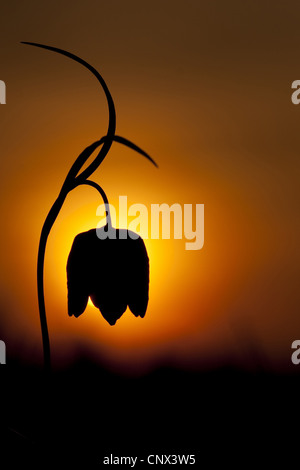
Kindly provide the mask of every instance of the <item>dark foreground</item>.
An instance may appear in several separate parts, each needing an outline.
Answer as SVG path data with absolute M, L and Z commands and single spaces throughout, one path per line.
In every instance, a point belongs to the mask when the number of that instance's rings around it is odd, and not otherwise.
M 146 462 L 137 461 L 135 469 L 154 468 L 152 464 L 147 464 L 147 456 L 151 454 L 168 455 L 195 455 L 196 461 L 193 468 L 271 468 L 275 461 L 278 468 L 289 468 L 293 454 L 298 452 L 299 438 L 297 431 L 299 420 L 300 381 L 297 375 L 273 375 L 264 373 L 246 373 L 230 369 L 189 373 L 171 369 L 160 369 L 144 377 L 132 378 L 120 377 L 91 365 L 86 364 L 47 377 L 40 371 L 3 366 L 0 371 L 1 387 L 1 422 L 0 469 L 41 468 L 65 469 L 75 468 L 92 469 L 113 467 L 103 463 L 106 456 L 137 456 Z M 126 463 L 120 468 L 130 468 Z M 192 464 L 181 464 L 183 468 Z M 167 461 L 164 466 L 170 467 Z

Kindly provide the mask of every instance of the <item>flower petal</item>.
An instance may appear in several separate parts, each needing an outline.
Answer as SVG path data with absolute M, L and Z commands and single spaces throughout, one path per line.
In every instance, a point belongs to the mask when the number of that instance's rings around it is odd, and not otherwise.
M 86 264 L 85 247 L 83 246 L 81 237 L 79 235 L 75 237 L 67 262 L 67 276 L 68 298 L 68 312 L 69 316 L 73 315 L 76 317 L 80 316 L 85 310 L 88 300 L 89 295 L 88 290 L 88 286 L 86 274 L 87 267 Z
M 148 301 L 149 277 L 149 260 L 143 240 L 138 235 L 123 229 L 112 229 L 113 238 L 104 237 L 104 226 L 100 231 L 101 237 L 98 239 L 99 229 L 94 229 L 80 234 L 75 237 L 69 257 L 67 266 L 68 282 L 68 295 L 69 315 L 79 316 L 85 309 L 89 295 L 94 305 L 98 308 L 103 316 L 110 325 L 114 325 L 126 310 L 128 304 L 134 315 L 143 317 L 146 312 Z
M 149 260 L 144 241 L 139 237 L 138 239 L 133 241 L 131 260 L 128 267 L 128 305 L 132 313 L 136 316 L 144 317 L 147 309 L 149 294 Z

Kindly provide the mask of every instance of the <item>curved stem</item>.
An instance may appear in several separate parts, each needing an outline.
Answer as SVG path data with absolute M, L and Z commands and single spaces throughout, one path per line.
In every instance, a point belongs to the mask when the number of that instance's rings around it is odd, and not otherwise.
M 109 112 L 109 117 L 107 133 L 102 147 L 99 153 L 93 162 L 84 170 L 77 177 L 78 182 L 82 182 L 85 180 L 96 170 L 107 154 L 112 144 L 116 128 L 116 113 L 114 103 L 111 95 L 106 83 L 100 73 L 92 66 L 84 60 L 74 54 L 59 48 L 42 44 L 24 41 L 20 43 L 48 50 L 65 56 L 81 64 L 94 75 L 100 84 L 105 94 Z M 75 164 L 71 168 L 68 174 L 69 181 L 75 178 L 81 168 L 76 160 Z
M 87 185 L 95 188 L 100 194 L 104 202 L 106 211 L 106 224 L 110 227 L 112 226 L 111 221 L 111 216 L 109 204 L 106 194 L 99 184 L 89 180 L 87 180 L 77 185 Z
M 51 362 L 50 345 L 46 314 L 44 290 L 44 264 L 47 240 L 53 225 L 57 218 L 65 200 L 68 192 L 61 191 L 61 192 L 50 210 L 45 220 L 41 233 L 38 252 L 37 271 L 38 305 L 39 303 L 40 319 L 43 345 L 44 357 L 44 364 L 47 371 L 51 371 Z M 104 202 L 106 210 L 106 221 L 109 227 L 111 224 L 111 217 L 108 199 L 104 191 L 99 184 L 89 180 L 77 184 L 73 189 L 74 189 L 80 185 L 87 185 L 95 188 L 100 194 Z
M 44 356 L 44 365 L 46 370 L 50 372 L 51 366 L 50 345 L 45 306 L 44 289 L 44 263 L 47 240 L 53 225 L 61 209 L 67 194 L 61 192 L 57 199 L 51 208 L 45 220 L 41 233 L 38 252 L 37 271 L 37 279 L 38 299 L 43 346 Z
M 48 213 L 41 232 L 38 252 L 37 271 L 37 279 L 38 299 L 42 336 L 44 355 L 44 363 L 46 370 L 51 370 L 50 346 L 48 329 L 46 315 L 44 293 L 44 265 L 45 253 L 48 236 L 69 191 L 85 181 L 98 167 L 107 154 L 112 144 L 115 133 L 116 125 L 116 114 L 113 100 L 109 90 L 103 78 L 97 70 L 85 61 L 74 54 L 55 47 L 29 42 L 23 42 L 23 44 L 31 45 L 52 51 L 66 56 L 82 65 L 90 71 L 98 80 L 105 94 L 108 106 L 109 114 L 109 119 L 107 133 L 100 151 L 94 161 L 80 174 L 78 174 L 83 164 L 81 160 L 85 161 L 96 147 L 93 145 L 85 151 L 83 157 L 78 158 L 72 166 L 62 187 L 60 194 Z
M 77 158 L 70 169 L 64 182 L 63 187 L 66 190 L 70 190 L 74 188 L 77 184 L 81 183 L 83 184 L 82 176 L 83 172 L 78 175 L 79 176 L 74 177 L 86 162 L 92 154 L 99 146 L 103 145 L 108 136 L 103 136 L 100 140 L 96 141 L 84 149 L 81 153 Z M 154 166 L 158 168 L 157 163 L 151 158 L 149 154 L 135 144 L 129 140 L 115 134 L 112 140 L 116 142 L 124 145 L 142 155 L 150 161 Z M 92 163 L 98 158 L 98 165 L 100 165 L 104 159 L 106 155 L 102 155 L 100 158 L 101 149 L 96 158 Z M 89 171 L 86 177 L 86 179 L 89 175 L 90 169 L 90 165 L 85 169 Z

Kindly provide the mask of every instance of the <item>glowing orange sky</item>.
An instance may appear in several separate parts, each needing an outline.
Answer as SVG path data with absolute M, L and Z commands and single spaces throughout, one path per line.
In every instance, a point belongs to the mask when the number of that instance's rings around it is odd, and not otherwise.
M 92 188 L 79 188 L 70 194 L 50 236 L 46 257 L 45 282 L 46 304 L 53 358 L 56 365 L 67 363 L 80 348 L 89 348 L 93 355 L 121 368 L 147 367 L 163 360 L 187 366 L 196 363 L 221 363 L 228 358 L 248 367 L 252 360 L 248 342 L 252 340 L 268 363 L 278 368 L 290 365 L 290 343 L 300 334 L 298 279 L 299 253 L 298 247 L 299 161 L 300 142 L 299 135 L 300 109 L 290 103 L 290 85 L 299 75 L 299 60 L 294 59 L 299 31 L 297 23 L 275 1 L 271 20 L 266 1 L 257 6 L 247 1 L 242 7 L 232 0 L 225 10 L 220 2 L 219 9 L 189 1 L 184 11 L 180 2 L 172 2 L 171 14 L 159 4 L 144 6 L 144 10 L 134 1 L 131 6 L 134 17 L 123 10 L 122 1 L 117 11 L 110 6 L 88 2 L 84 16 L 77 5 L 67 14 L 55 15 L 59 3 L 54 1 L 51 11 L 42 11 L 34 1 L 34 14 L 21 5 L 18 12 L 6 5 L 7 16 L 17 29 L 4 25 L 2 30 L 1 77 L 7 84 L 7 104 L 0 107 L 2 183 L 1 280 L 2 317 L 0 321 L 0 336 L 14 352 L 29 361 L 41 360 L 41 342 L 36 293 L 36 255 L 41 227 L 71 164 L 82 149 L 103 135 L 107 126 L 107 111 L 104 97 L 95 80 L 77 64 L 52 53 L 18 45 L 19 40 L 31 40 L 64 48 L 82 56 L 102 72 L 114 98 L 117 112 L 117 133 L 131 139 L 147 151 L 159 164 L 158 170 L 137 154 L 116 144 L 92 178 L 104 188 L 111 203 L 117 205 L 118 195 L 127 195 L 130 203 L 205 203 L 205 245 L 199 252 L 184 251 L 184 240 L 146 240 L 151 268 L 149 309 L 144 320 L 136 319 L 127 311 L 114 328 L 105 323 L 98 311 L 90 306 L 80 319 L 68 319 L 66 307 L 66 261 L 74 236 L 97 225 L 96 207 L 102 202 Z M 107 18 L 96 36 L 97 16 Z M 139 14 L 143 19 L 143 28 L 136 21 Z M 272 27 L 279 23 L 284 35 Z

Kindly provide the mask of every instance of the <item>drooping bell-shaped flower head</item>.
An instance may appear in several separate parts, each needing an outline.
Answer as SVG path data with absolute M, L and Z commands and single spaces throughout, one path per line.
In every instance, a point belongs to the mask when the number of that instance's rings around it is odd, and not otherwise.
M 143 239 L 134 232 L 124 229 L 116 229 L 111 226 L 109 213 L 107 212 L 108 223 L 102 227 L 78 234 L 75 238 L 67 262 L 68 312 L 70 316 L 78 317 L 85 311 L 89 297 L 110 325 L 114 325 L 128 307 L 135 316 L 145 317 L 148 302 L 149 280 L 149 261 L 146 248 Z
M 68 310 L 69 315 L 80 316 L 85 310 L 89 297 L 110 325 L 114 325 L 128 307 L 135 316 L 145 317 L 148 301 L 149 277 L 149 261 L 145 245 L 142 238 L 125 229 L 110 229 L 110 234 L 114 233 L 114 237 L 99 238 L 99 229 L 93 229 L 86 232 L 81 233 L 75 237 L 67 262 Z M 108 230 L 107 226 L 100 229 L 105 234 Z

